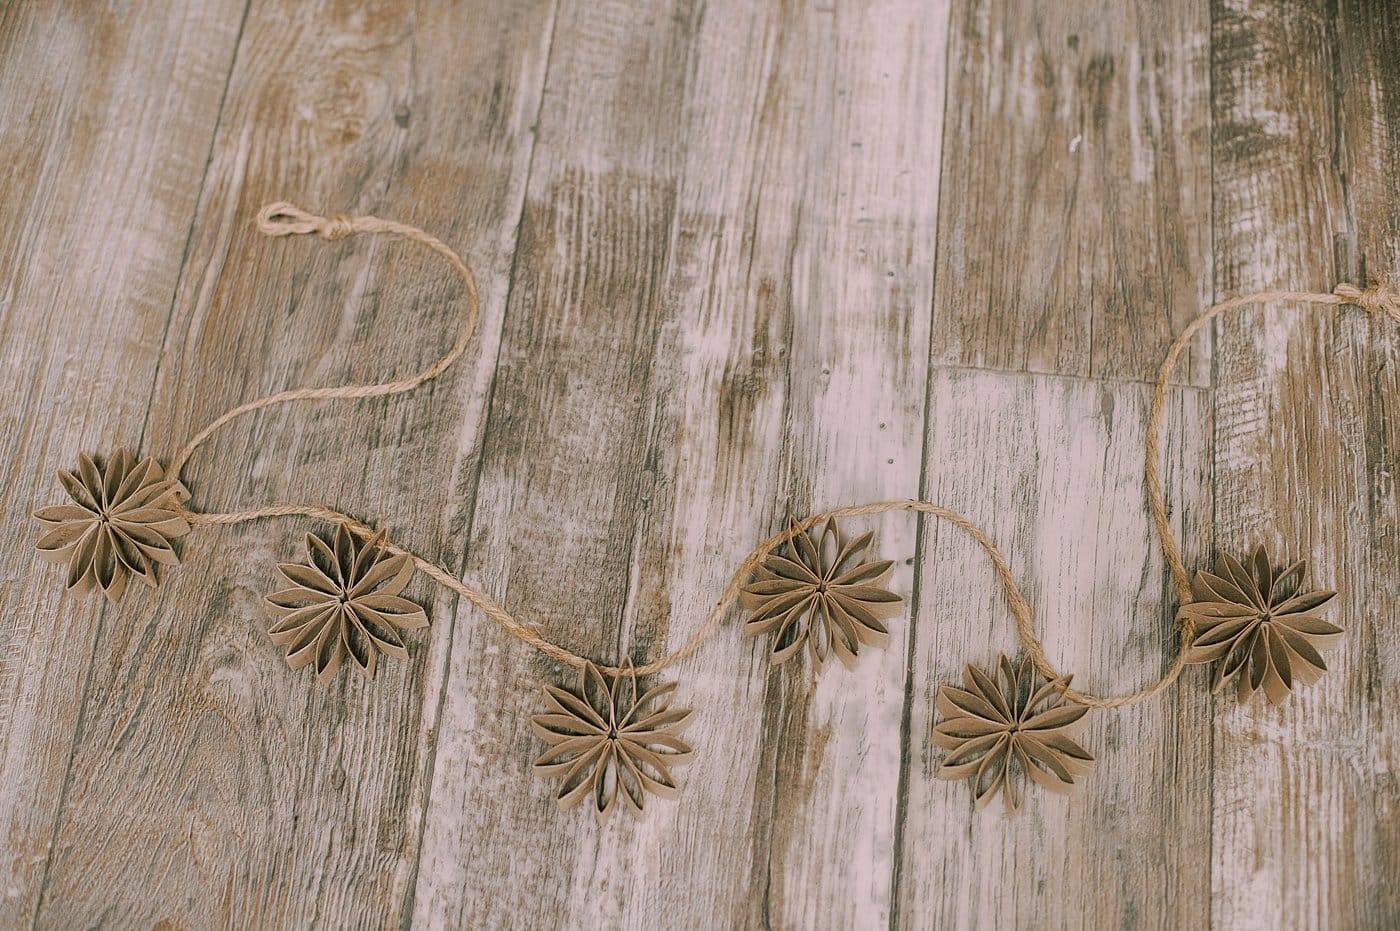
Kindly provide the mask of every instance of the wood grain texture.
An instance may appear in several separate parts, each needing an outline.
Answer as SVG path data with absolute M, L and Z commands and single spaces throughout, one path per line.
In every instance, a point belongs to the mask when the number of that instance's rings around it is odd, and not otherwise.
M 574 677 L 419 580 L 433 623 L 373 683 L 290 672 L 265 634 L 274 563 L 298 556 L 307 522 L 289 519 L 195 532 L 160 592 L 134 591 L 116 608 L 60 593 L 58 571 L 33 559 L 29 509 L 57 498 L 53 469 L 126 441 L 165 457 L 227 407 L 284 387 L 372 381 L 420 369 L 449 345 L 461 289 L 440 260 L 381 238 L 265 240 L 250 221 L 267 200 L 408 220 L 461 249 L 480 278 L 484 317 L 468 355 L 436 383 L 403 397 L 273 408 L 227 426 L 188 466 L 195 505 L 211 510 L 310 500 L 358 514 L 491 593 L 563 646 L 603 661 L 655 659 L 688 638 L 749 548 L 795 515 L 854 501 L 928 496 L 991 530 L 1031 600 L 1050 658 L 1090 691 L 1128 691 L 1167 667 L 1175 604 L 1145 508 L 1141 454 L 1150 380 L 1171 337 L 1215 294 L 1400 274 L 1400 24 L 1385 0 L 1197 0 L 1174 4 L 984 0 L 477 0 L 469 5 L 201 0 L 176 13 L 137 3 L 80 12 L 42 3 L 0 6 L 0 328 L 4 470 L 0 515 L 0 927 L 1139 928 L 1387 927 L 1400 921 L 1396 710 L 1388 699 L 1398 668 L 1397 332 L 1357 311 L 1240 313 L 1194 346 L 1168 401 L 1165 474 L 1172 520 L 1193 566 L 1222 546 L 1294 543 L 1344 595 L 1332 672 L 1281 710 L 1209 697 L 1201 669 L 1155 700 L 1090 718 L 1098 769 L 1069 801 L 1034 790 L 1019 821 L 974 811 L 966 784 L 936 781 L 933 695 L 963 668 L 1016 648 L 1005 600 L 985 559 L 957 528 L 897 513 L 866 521 L 911 605 L 855 670 L 771 667 L 735 612 L 702 649 L 662 675 L 697 714 L 679 801 L 654 801 L 643 823 L 556 811 L 552 783 L 531 773 L 542 686 Z
M 942 18 L 892 2 L 847 21 L 822 10 L 682 9 L 651 19 L 637 8 L 601 18 L 592 4 L 565 5 L 559 12 L 507 326 L 494 393 L 473 538 L 479 577 L 575 650 L 610 659 L 652 657 L 687 637 L 756 533 L 829 501 L 915 495 L 919 472 L 939 120 L 924 118 L 941 103 Z M 781 926 L 878 921 L 889 912 L 904 675 L 898 652 L 876 654 L 854 675 L 832 670 L 812 695 L 801 667 L 767 673 L 761 650 L 740 638 L 736 623 L 676 673 L 700 718 L 690 732 L 706 757 L 729 762 L 720 772 L 683 772 L 689 806 L 655 806 L 645 825 L 611 824 L 603 831 L 576 813 L 561 831 L 549 784 L 532 778 L 527 764 L 541 749 L 525 719 L 541 705 L 537 682 L 573 678 L 486 630 L 456 643 L 419 893 L 418 923 L 488 926 L 510 919 L 540 926 Z M 912 554 L 913 524 L 906 519 L 883 526 L 882 548 Z M 834 862 L 858 863 L 841 884 L 825 882 Z M 600 49 L 635 66 L 601 70 Z M 497 886 L 470 883 L 479 870 L 504 877 Z M 576 145 L 585 125 L 599 142 L 584 152 Z M 487 741 L 468 723 L 493 720 Z
M 964 0 L 955 5 L 948 56 L 950 79 L 937 273 L 940 297 L 935 319 L 933 358 L 948 364 L 1151 381 L 1169 343 L 1208 299 L 1210 209 L 1209 12 L 1206 0 L 1153 4 L 1091 0 Z M 1178 382 L 1208 384 L 1209 351 L 1197 351 L 1181 363 Z
M 1215 412 L 1216 539 L 1234 552 L 1265 542 L 1281 559 L 1308 558 L 1313 581 L 1343 593 L 1330 615 L 1348 634 L 1327 659 L 1331 672 L 1280 709 L 1222 699 L 1216 704 L 1212 903 L 1213 923 L 1229 927 L 1376 928 L 1400 922 L 1397 800 L 1400 794 L 1392 692 L 1400 661 L 1400 550 L 1397 543 L 1396 451 L 1400 446 L 1400 336 L 1387 320 L 1280 306 L 1238 314 L 1219 323 Z M 1214 44 L 1217 289 L 1222 294 L 1273 286 L 1328 288 L 1331 282 L 1400 271 L 1400 178 L 1395 151 L 1400 90 L 1400 20 L 1390 4 L 1256 3 L 1217 3 Z

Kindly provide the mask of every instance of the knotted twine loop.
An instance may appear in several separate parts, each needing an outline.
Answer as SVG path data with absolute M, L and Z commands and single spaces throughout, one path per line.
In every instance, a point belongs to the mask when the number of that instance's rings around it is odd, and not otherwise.
M 472 270 L 444 243 L 419 229 L 370 216 L 317 216 L 284 201 L 266 205 L 257 216 L 258 230 L 272 237 L 314 234 L 332 242 L 362 232 L 396 235 L 425 245 L 449 261 L 465 283 L 467 305 L 459 335 L 449 352 L 414 377 L 371 385 L 300 389 L 281 392 L 231 409 L 190 440 L 173 461 L 170 474 L 177 478 L 192 452 L 220 426 L 245 413 L 288 401 L 379 396 L 407 391 L 436 377 L 463 353 L 479 318 L 479 299 Z M 774 550 L 828 518 L 870 515 L 897 510 L 913 512 L 945 520 L 969 534 L 989 558 L 1006 595 L 1020 643 L 1042 676 L 1059 678 L 1035 632 L 1033 610 L 992 538 L 964 516 L 928 500 L 904 500 L 845 506 L 811 515 L 757 545 L 741 563 L 703 623 L 679 649 L 656 661 L 635 667 L 635 674 L 648 675 L 665 669 L 694 652 L 715 630 L 740 593 L 742 585 Z M 1184 349 L 1201 328 L 1225 311 L 1250 304 L 1288 301 L 1327 305 L 1355 305 L 1374 315 L 1385 314 L 1400 325 L 1400 294 L 1382 282 L 1363 290 L 1344 282 L 1330 294 L 1284 291 L 1261 292 L 1237 296 L 1213 305 L 1191 322 L 1173 342 L 1159 370 L 1147 429 L 1145 473 L 1153 519 L 1181 604 L 1192 601 L 1190 582 L 1168 519 L 1159 466 L 1159 434 L 1168 381 Z M 463 597 L 513 636 L 558 661 L 581 669 L 589 660 L 544 638 L 535 628 L 517 619 L 493 598 L 408 549 L 386 542 L 386 550 L 406 557 L 437 583 Z M 196 512 L 183 505 L 181 509 L 192 523 L 227 525 L 274 516 L 300 516 L 344 524 L 366 541 L 377 536 L 371 525 L 338 511 L 312 504 L 283 504 L 221 514 Z M 1182 618 L 1177 655 L 1165 676 L 1139 690 L 1116 696 L 1097 696 L 1069 688 L 1066 697 L 1091 707 L 1112 708 L 1141 702 L 1170 686 L 1181 675 L 1193 629 L 1190 619 Z M 620 667 L 599 666 L 606 675 L 621 674 Z
M 298 234 L 318 234 L 323 238 L 332 241 L 348 237 L 356 232 L 356 217 L 338 214 L 327 217 L 317 216 L 287 202 L 277 202 L 263 207 L 257 215 L 257 225 L 260 232 L 273 237 L 279 237 Z M 375 219 L 367 217 L 362 219 Z
M 315 215 L 289 202 L 275 202 L 259 210 L 256 220 L 259 231 L 271 237 L 315 234 L 331 242 L 359 233 L 391 234 L 425 245 L 448 261 L 464 282 L 466 305 L 457 339 L 447 353 L 419 373 L 403 379 L 369 385 L 295 389 L 277 393 L 231 408 L 194 436 L 173 459 L 168 474 L 177 480 L 193 452 L 219 428 L 243 414 L 289 401 L 374 397 L 406 392 L 440 375 L 465 351 L 479 319 L 479 294 L 472 270 L 453 249 L 419 228 L 371 216 Z M 585 659 L 554 645 L 515 618 L 490 596 L 460 581 L 439 566 L 395 544 L 383 544 L 391 552 L 406 556 L 435 581 L 465 598 L 517 638 L 560 661 L 583 667 Z M 228 525 L 269 517 L 300 516 L 332 522 L 344 522 L 354 534 L 368 541 L 377 535 L 372 526 L 339 511 L 313 504 L 279 504 L 223 514 L 194 511 L 187 503 L 177 502 L 175 507 L 190 523 Z

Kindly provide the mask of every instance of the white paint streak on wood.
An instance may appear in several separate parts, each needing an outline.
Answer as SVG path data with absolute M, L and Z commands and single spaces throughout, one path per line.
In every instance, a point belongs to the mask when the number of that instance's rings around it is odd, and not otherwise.
M 944 62 L 933 51 L 946 46 L 947 10 L 892 2 L 872 5 L 853 15 L 837 12 L 826 106 L 818 122 L 832 130 L 810 141 L 809 192 L 797 243 L 787 451 L 793 500 L 799 514 L 845 502 L 917 497 L 923 464 L 923 429 L 940 147 Z M 869 652 L 852 673 L 834 663 L 808 701 L 794 701 L 794 710 L 808 720 L 782 722 L 767 873 L 771 877 L 765 921 L 774 927 L 889 926 L 898 842 L 908 612 L 891 626 L 891 649 Z M 880 555 L 900 562 L 893 584 L 907 595 L 912 588 L 917 523 L 906 513 L 847 523 L 847 533 L 876 529 Z M 801 734 L 803 749 L 785 746 Z
M 949 53 L 950 79 L 936 281 L 943 296 L 934 319 L 933 357 L 936 363 L 1150 381 L 1170 341 L 1208 300 L 1209 166 L 1208 4 L 1108 4 L 1095 0 L 1024 3 L 971 0 L 954 6 Z M 1181 384 L 1206 385 L 1210 374 L 1209 347 L 1195 347 L 1176 373 Z

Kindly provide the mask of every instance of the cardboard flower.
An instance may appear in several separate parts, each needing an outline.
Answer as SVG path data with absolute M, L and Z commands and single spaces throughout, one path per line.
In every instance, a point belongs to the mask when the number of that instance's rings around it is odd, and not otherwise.
M 1067 794 L 1073 790 L 1076 777 L 1087 775 L 1094 767 L 1094 757 L 1073 738 L 1082 728 L 1088 707 L 1065 698 L 1071 676 L 1046 681 L 1027 658 L 1015 663 L 1002 656 L 991 674 L 970 663 L 965 669 L 963 688 L 941 686 L 935 705 L 946 717 L 935 726 L 933 742 L 950 750 L 935 775 L 941 779 L 971 779 L 976 809 L 982 809 L 1001 791 L 1008 816 L 1015 817 L 1022 805 L 1026 777 L 1049 790 Z
M 774 665 L 788 660 L 805 646 L 817 674 L 831 651 L 849 668 L 854 666 L 861 645 L 884 647 L 890 636 L 883 621 L 899 610 L 902 598 L 884 587 L 895 563 L 889 560 L 869 560 L 865 557 L 873 541 L 872 531 L 848 541 L 841 536 L 835 518 L 827 520 L 815 538 L 808 532 L 797 533 L 786 546 L 786 555 L 769 553 L 752 581 L 741 589 L 741 604 L 752 613 L 744 628 L 750 637 L 774 632 L 770 657 Z
M 1305 591 L 1302 584 L 1306 567 L 1304 560 L 1282 568 L 1273 568 L 1267 550 L 1261 545 L 1247 561 L 1248 567 L 1225 553 L 1219 557 L 1216 574 L 1200 570 L 1191 584 L 1195 601 L 1181 607 L 1178 615 L 1190 620 L 1195 627 L 1185 661 L 1194 665 L 1218 661 L 1211 686 L 1217 691 L 1233 680 L 1242 701 L 1261 688 L 1274 705 L 1284 702 L 1296 683 L 1311 684 L 1327 670 L 1319 651 L 1333 645 L 1344 631 L 1314 614 L 1336 596 L 1332 591 Z
M 552 747 L 533 762 L 537 774 L 561 777 L 556 797 L 561 810 L 570 808 L 588 798 L 599 823 L 604 822 L 620 804 L 638 818 L 643 816 L 647 793 L 673 799 L 679 790 L 670 768 L 689 761 L 694 749 L 678 735 L 689 722 L 692 711 L 669 706 L 677 683 L 663 683 L 638 696 L 637 676 L 629 659 L 609 682 L 595 664 L 585 663 L 576 692 L 550 686 L 545 688 L 550 711 L 530 717 L 535 733 Z
M 136 462 L 128 451 L 122 448 L 103 464 L 81 453 L 77 475 L 61 469 L 57 474 L 72 503 L 41 508 L 32 515 L 48 529 L 35 546 L 44 559 L 68 563 L 66 587 L 80 592 L 96 587 L 112 602 L 118 602 L 132 577 L 152 586 L 158 585 L 156 565 L 177 566 L 179 558 L 170 542 L 191 530 L 177 509 L 186 492 L 178 480 L 168 479 L 159 463 L 149 457 Z
M 428 626 L 428 617 L 418 605 L 399 596 L 411 579 L 415 567 L 408 556 L 388 553 L 384 533 L 365 543 L 354 536 L 343 522 L 336 529 L 333 547 L 309 532 L 306 537 L 308 560 L 306 564 L 282 564 L 277 568 L 293 587 L 271 594 L 266 600 L 281 619 L 268 631 L 274 643 L 287 647 L 287 662 L 294 670 L 314 663 L 319 681 L 331 678 L 347 655 L 366 678 L 373 678 L 379 653 L 406 659 L 407 653 L 400 631 Z

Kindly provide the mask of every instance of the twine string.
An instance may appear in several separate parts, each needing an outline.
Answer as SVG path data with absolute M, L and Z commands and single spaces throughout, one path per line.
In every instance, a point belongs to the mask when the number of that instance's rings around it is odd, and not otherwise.
M 316 234 L 329 241 L 339 240 L 357 233 L 386 234 L 400 237 L 424 245 L 447 260 L 462 279 L 465 290 L 466 305 L 457 337 L 448 352 L 417 374 L 404 378 L 375 384 L 304 388 L 278 392 L 234 407 L 217 418 L 188 441 L 171 462 L 168 474 L 178 478 L 191 455 L 220 427 L 247 413 L 291 401 L 362 398 L 383 396 L 406 392 L 440 375 L 462 354 L 470 342 L 479 318 L 479 296 L 473 272 L 457 253 L 437 238 L 415 227 L 370 216 L 317 216 L 288 203 L 280 202 L 266 205 L 257 216 L 258 231 L 274 238 L 298 234 Z
M 751 551 L 732 576 L 703 623 L 684 644 L 661 659 L 634 668 L 637 675 L 649 675 L 671 667 L 697 650 L 723 619 L 744 584 L 771 551 L 826 519 L 869 515 L 898 510 L 928 514 L 948 521 L 968 533 L 988 555 L 1008 598 L 1019 635 L 1034 642 L 1033 611 L 1017 585 L 1008 564 L 991 538 L 970 520 L 931 501 L 901 500 L 846 506 L 810 515 L 768 538 Z M 514 637 L 556 660 L 580 669 L 590 660 L 546 639 L 534 627 L 519 620 L 492 597 L 466 583 L 422 556 L 389 540 L 381 543 L 391 553 L 408 557 L 424 573 L 443 586 L 461 595 Z M 375 539 L 378 532 L 371 525 L 341 512 L 317 505 L 286 504 L 228 513 L 186 512 L 191 523 L 226 525 L 275 516 L 303 516 L 331 522 L 344 522 L 352 533 L 367 541 Z M 622 671 L 619 667 L 594 664 L 606 674 L 615 675 Z
M 479 296 L 471 268 L 449 246 L 418 228 L 369 216 L 317 216 L 283 201 L 263 207 L 257 218 L 259 231 L 272 237 L 312 233 L 332 242 L 359 233 L 390 234 L 423 244 L 446 259 L 463 280 L 467 303 L 458 335 L 449 351 L 421 372 L 402 379 L 367 385 L 291 389 L 241 404 L 223 414 L 194 436 L 172 461 L 169 474 L 177 478 L 193 452 L 221 426 L 246 413 L 290 401 L 375 397 L 405 392 L 439 376 L 466 350 L 479 318 Z M 1004 591 L 1020 643 L 1042 676 L 1060 678 L 1035 632 L 1034 612 L 994 540 L 969 519 L 937 503 L 924 500 L 900 500 L 845 506 L 813 514 L 788 526 L 755 547 L 737 568 L 702 624 L 680 647 L 658 660 L 635 667 L 636 674 L 647 675 L 665 670 L 695 652 L 715 631 L 749 579 L 771 552 L 825 520 L 904 510 L 945 520 L 970 535 L 988 558 Z M 1170 379 L 1184 351 L 1201 329 L 1224 312 L 1251 304 L 1290 302 L 1324 306 L 1355 305 L 1378 317 L 1387 316 L 1400 325 L 1400 294 L 1383 282 L 1364 289 L 1340 283 L 1332 293 L 1273 291 L 1244 294 L 1214 304 L 1189 323 L 1171 345 L 1159 369 L 1145 435 L 1145 476 L 1152 520 L 1166 558 L 1178 599 L 1184 604 L 1192 600 L 1190 579 L 1170 524 L 1160 472 L 1160 427 Z M 521 621 L 491 596 L 416 553 L 389 541 L 384 548 L 409 560 L 436 583 L 462 597 L 514 637 L 555 660 L 573 667 L 583 667 L 589 660 L 545 638 L 535 626 Z M 311 504 L 282 504 L 224 513 L 199 512 L 185 504 L 180 507 L 191 524 L 228 525 L 272 517 L 297 516 L 346 524 L 351 532 L 369 541 L 377 532 L 367 523 L 330 508 Z M 1194 625 L 1185 617 L 1181 619 L 1176 655 L 1166 673 L 1157 680 L 1127 694 L 1104 696 L 1068 689 L 1066 696 L 1090 707 L 1113 708 L 1140 702 L 1171 686 L 1183 670 Z M 619 674 L 619 666 L 598 666 L 607 675 Z

